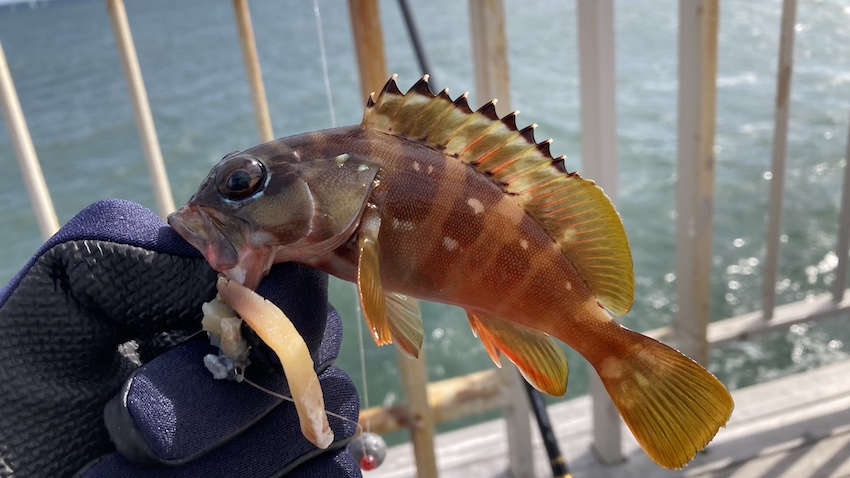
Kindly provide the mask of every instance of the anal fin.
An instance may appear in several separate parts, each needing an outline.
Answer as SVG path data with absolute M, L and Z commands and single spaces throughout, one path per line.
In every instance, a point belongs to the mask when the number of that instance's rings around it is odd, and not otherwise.
M 469 320 L 474 333 L 479 337 L 491 358 L 497 366 L 501 366 L 500 353 L 508 357 L 519 369 L 526 380 L 537 389 L 550 395 L 561 396 L 566 392 L 568 373 L 566 355 L 553 339 L 544 333 L 503 319 L 491 317 L 482 318 L 468 311 L 467 312 Z
M 418 302 L 415 298 L 384 290 L 380 276 L 380 248 L 378 242 L 378 237 L 380 226 L 380 218 L 376 209 L 368 206 L 361 221 L 358 238 L 359 254 L 357 277 L 357 284 L 359 297 L 366 322 L 376 343 L 380 346 L 395 342 L 398 348 L 407 356 L 417 358 L 423 341 L 424 333 Z

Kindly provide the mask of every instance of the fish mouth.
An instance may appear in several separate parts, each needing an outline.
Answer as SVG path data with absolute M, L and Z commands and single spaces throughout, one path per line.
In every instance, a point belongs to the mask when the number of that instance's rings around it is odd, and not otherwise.
M 168 223 L 180 236 L 201 252 L 211 267 L 228 278 L 254 290 L 269 271 L 275 258 L 274 247 L 253 247 L 238 240 L 245 235 L 241 228 L 227 235 L 224 223 L 215 217 L 215 212 L 189 203 L 167 217 Z
M 201 252 L 212 268 L 220 272 L 225 272 L 238 265 L 239 256 L 236 248 L 215 224 L 211 216 L 202 209 L 192 204 L 187 204 L 177 211 L 170 214 L 167 219 L 168 224 L 184 239 Z

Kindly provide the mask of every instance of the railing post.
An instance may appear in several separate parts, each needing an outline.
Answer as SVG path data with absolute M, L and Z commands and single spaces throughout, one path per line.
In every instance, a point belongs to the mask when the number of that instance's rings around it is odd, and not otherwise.
M 475 79 L 475 103 L 481 104 L 494 98 L 499 100 L 496 105 L 499 115 L 503 116 L 511 111 L 506 23 L 503 0 L 469 0 L 473 60 Z M 523 380 L 515 366 L 503 357 L 501 373 L 506 385 L 504 392 L 506 406 L 503 410 L 507 431 L 510 470 L 514 478 L 532 477 L 534 472 L 533 459 L 531 444 L 530 405 Z
M 777 85 L 775 107 L 774 128 L 767 233 L 766 238 L 766 253 L 763 277 L 762 306 L 764 319 L 769 319 L 773 317 L 776 299 L 776 287 L 778 267 L 783 193 L 785 180 L 787 139 L 790 104 L 790 94 L 793 66 L 793 56 L 797 0 L 784 0 L 783 4 L 777 77 Z
M 419 359 L 413 360 L 398 352 L 398 362 L 409 413 L 409 422 L 418 476 L 423 477 L 437 477 L 437 470 L 434 440 L 435 433 L 433 416 L 427 397 L 428 376 L 425 355 L 425 345 L 423 344 Z M 380 91 L 388 77 L 385 58 L 379 9 L 377 0 L 349 0 L 349 5 L 364 103 L 367 95 L 374 91 Z
M 253 104 L 258 132 L 261 141 L 266 142 L 274 139 L 269 110 L 253 31 L 248 0 L 232 0 L 238 31 L 241 48 Z
M 577 0 L 578 46 L 580 82 L 581 121 L 582 175 L 594 179 L 616 205 L 618 184 L 617 164 L 615 36 L 613 0 Z M 591 372 L 590 383 L 593 411 L 593 449 L 603 463 L 618 463 L 624 460 L 621 448 L 621 424 L 618 412 L 597 375 Z
M 475 87 L 474 96 L 476 104 L 482 104 L 495 98 L 499 100 L 496 105 L 498 114 L 503 116 L 511 112 L 508 52 L 506 29 L 506 21 L 503 0 L 469 0 L 469 7 Z
M 842 195 L 839 216 L 839 225 L 837 251 L 838 263 L 836 270 L 836 277 L 833 287 L 832 295 L 834 304 L 840 304 L 845 298 L 848 270 L 848 254 L 850 251 L 850 130 L 848 130 L 846 149 L 844 159 L 844 165 Z
M 107 9 L 109 14 L 132 101 L 149 172 L 151 178 L 160 215 L 164 217 L 175 209 L 171 192 L 146 92 L 127 18 L 123 0 L 106 0 Z
M 40 167 L 8 66 L 3 49 L 0 43 L 0 101 L 9 133 L 30 199 L 32 203 L 42 237 L 46 239 L 53 235 L 59 228 L 58 220 Z
M 379 92 L 388 78 L 378 3 L 374 0 L 349 0 L 349 4 L 357 61 L 359 70 L 362 99 L 364 106 L 368 95 L 372 92 Z
M 707 330 L 710 308 L 710 282 L 712 261 L 714 156 L 713 152 L 715 127 L 718 16 L 718 0 L 679 0 L 679 46 L 678 149 L 676 288 L 678 311 L 673 325 L 675 340 L 682 351 L 704 365 L 708 358 Z

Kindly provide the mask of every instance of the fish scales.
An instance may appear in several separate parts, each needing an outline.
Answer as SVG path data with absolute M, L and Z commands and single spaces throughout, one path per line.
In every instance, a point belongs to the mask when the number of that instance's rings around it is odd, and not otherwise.
M 481 313 L 507 317 L 530 327 L 544 328 L 552 335 L 566 327 L 560 322 L 580 319 L 558 313 L 559 303 L 597 302 L 583 280 L 545 232 L 510 196 L 483 174 L 454 158 L 446 158 L 443 153 L 423 143 L 358 128 L 343 128 L 293 137 L 286 144 L 301 157 L 335 157 L 342 154 L 361 155 L 371 158 L 381 165 L 379 189 L 387 189 L 381 212 L 382 225 L 379 238 L 381 253 L 381 278 L 387 290 L 474 309 Z M 344 261 L 329 257 L 311 258 L 305 262 L 345 280 L 356 281 L 356 263 L 351 250 L 340 251 L 347 260 L 344 269 L 335 267 Z M 569 336 L 564 341 L 576 348 Z M 544 327 L 551 321 L 555 326 Z
M 446 91 L 433 95 L 425 77 L 404 94 L 399 91 L 393 76 L 379 95 L 370 97 L 361 124 L 282 138 L 225 157 L 209 174 L 188 204 L 169 217 L 169 224 L 204 254 L 215 270 L 254 289 L 274 262 L 292 261 L 311 266 L 356 283 L 368 328 L 379 345 L 393 342 L 406 354 L 416 357 L 425 335 L 414 297 L 464 307 L 472 329 L 497 365 L 503 355 L 515 363 L 526 379 L 538 389 L 557 396 L 565 392 L 568 372 L 565 354 L 553 337 L 575 349 L 594 366 L 612 399 L 640 445 L 661 467 L 678 468 L 686 464 L 728 420 L 734 404 L 726 388 L 700 365 L 664 344 L 620 326 L 608 313 L 626 314 L 635 298 L 631 254 L 621 219 L 602 190 L 591 181 L 566 171 L 563 157 L 552 158 L 549 141 L 536 142 L 533 126 L 517 129 L 516 112 L 499 119 L 493 101 L 472 112 L 464 94 L 453 101 Z

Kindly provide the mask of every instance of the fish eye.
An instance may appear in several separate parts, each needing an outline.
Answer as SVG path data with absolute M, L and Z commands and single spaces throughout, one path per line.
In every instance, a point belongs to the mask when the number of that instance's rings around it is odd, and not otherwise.
M 239 200 L 252 196 L 261 190 L 264 185 L 266 176 L 266 168 L 258 159 L 248 156 L 235 156 L 231 158 L 226 158 L 216 174 L 216 182 L 218 190 L 226 199 Z

